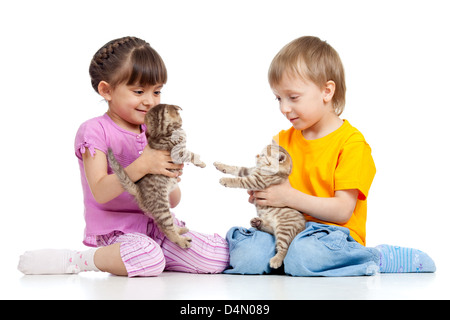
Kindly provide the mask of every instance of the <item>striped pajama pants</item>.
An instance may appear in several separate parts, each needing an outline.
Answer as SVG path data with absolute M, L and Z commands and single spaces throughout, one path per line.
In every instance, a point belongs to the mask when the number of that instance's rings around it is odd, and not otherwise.
M 212 235 L 208 235 L 192 231 L 184 234 L 192 238 L 191 248 L 187 249 L 182 249 L 167 239 L 165 235 L 161 232 L 153 221 L 150 221 L 147 228 L 147 234 L 137 233 L 124 233 L 119 231 L 115 231 L 105 235 L 96 236 L 98 246 L 108 246 L 116 243 L 120 243 L 120 253 L 129 277 L 144 276 L 142 277 L 157 276 L 165 270 L 190 273 L 221 273 L 229 264 L 229 254 L 228 245 L 225 239 L 216 234 Z M 174 222 L 180 226 L 184 226 L 184 223 L 174 218 Z

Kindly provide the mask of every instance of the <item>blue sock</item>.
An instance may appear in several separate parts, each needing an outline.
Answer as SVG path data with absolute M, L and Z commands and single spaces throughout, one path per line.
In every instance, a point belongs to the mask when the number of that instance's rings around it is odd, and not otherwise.
M 408 273 L 431 272 L 436 272 L 435 262 L 425 253 L 419 250 L 411 248 L 407 248 L 383 244 L 376 247 L 380 252 L 380 273 Z

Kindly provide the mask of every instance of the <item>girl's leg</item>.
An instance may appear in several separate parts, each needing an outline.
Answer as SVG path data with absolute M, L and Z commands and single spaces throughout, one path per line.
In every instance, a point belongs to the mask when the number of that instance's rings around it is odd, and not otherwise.
M 163 272 L 165 265 L 165 259 L 162 251 L 159 245 L 152 239 L 144 234 L 136 233 L 132 233 L 124 234 L 120 232 L 115 232 L 112 234 L 97 237 L 97 244 L 106 246 L 99 249 L 95 256 L 95 261 L 101 271 L 106 271 L 118 275 L 127 275 L 128 277 L 145 276 L 156 276 Z
M 105 272 L 108 272 L 115 275 L 122 276 L 127 276 L 128 274 L 126 267 L 122 260 L 120 252 L 120 243 L 116 243 L 111 245 L 99 248 L 95 253 L 94 258 L 94 262 L 98 269 Z
M 194 273 L 220 273 L 229 265 L 229 259 L 228 246 L 225 239 L 216 234 L 212 235 L 208 235 L 192 231 L 185 234 L 187 236 L 192 238 L 191 247 L 188 249 L 183 249 L 168 240 L 154 224 L 149 224 L 148 234 L 159 243 L 164 254 L 166 263 L 165 271 L 172 271 Z M 175 223 L 179 226 L 184 226 L 184 223 L 174 219 Z
M 90 249 L 85 251 L 78 251 L 54 249 L 48 249 L 25 252 L 20 258 L 18 269 L 25 274 L 75 274 L 85 271 L 105 271 L 116 275 L 133 277 L 136 276 L 157 276 L 165 269 L 165 260 L 161 249 L 155 241 L 142 234 L 136 233 L 124 234 L 120 232 L 114 232 L 110 234 L 97 237 L 97 244 L 102 247 Z
M 116 243 L 105 247 L 91 249 L 84 251 L 78 251 L 59 249 L 48 249 L 25 252 L 20 258 L 18 269 L 25 274 L 75 274 L 84 271 L 102 271 L 111 273 L 117 275 L 127 275 L 127 271 L 120 255 L 120 243 Z
M 97 249 L 96 248 L 83 251 L 77 251 L 62 249 L 45 249 L 25 252 L 20 258 L 18 268 L 21 272 L 28 275 L 35 274 L 76 274 L 83 271 L 99 271 L 94 262 L 94 256 Z

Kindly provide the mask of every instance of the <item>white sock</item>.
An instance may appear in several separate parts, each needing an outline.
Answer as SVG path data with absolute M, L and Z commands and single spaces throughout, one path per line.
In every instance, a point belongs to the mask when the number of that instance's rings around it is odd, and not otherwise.
M 32 274 L 76 274 L 83 271 L 101 271 L 94 265 L 94 257 L 95 251 L 99 248 L 93 248 L 85 251 L 76 251 L 61 249 L 46 249 L 26 252 L 21 256 L 19 261 L 18 270 L 27 275 Z

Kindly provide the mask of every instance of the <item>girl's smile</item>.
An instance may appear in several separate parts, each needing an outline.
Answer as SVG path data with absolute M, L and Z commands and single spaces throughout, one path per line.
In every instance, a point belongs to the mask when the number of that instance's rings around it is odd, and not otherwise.
M 152 108 L 160 103 L 160 96 L 163 85 L 159 84 L 147 86 L 120 84 L 113 88 L 108 83 L 104 82 L 99 85 L 99 90 L 102 95 L 108 102 L 109 108 L 107 112 L 113 121 L 122 128 L 132 132 L 140 133 L 140 127 L 144 122 L 146 113 Z
M 144 110 L 136 109 L 137 111 L 142 113 L 145 114 L 149 111 L 148 110 Z

